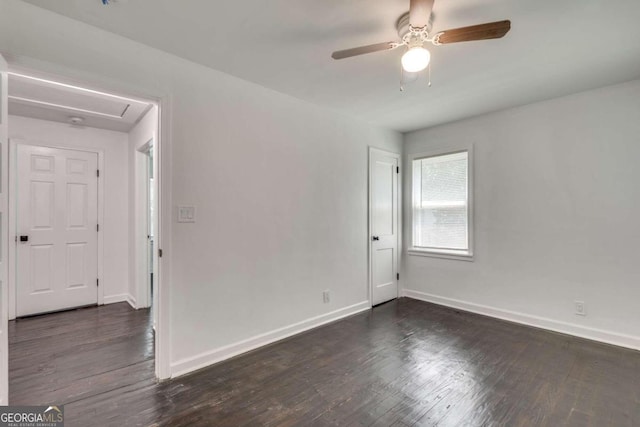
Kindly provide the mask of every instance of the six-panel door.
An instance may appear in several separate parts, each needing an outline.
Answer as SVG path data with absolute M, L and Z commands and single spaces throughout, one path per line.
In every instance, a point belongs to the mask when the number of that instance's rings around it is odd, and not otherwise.
M 17 146 L 17 234 L 17 317 L 88 305 L 97 304 L 97 154 L 81 151 L 22 145 Z

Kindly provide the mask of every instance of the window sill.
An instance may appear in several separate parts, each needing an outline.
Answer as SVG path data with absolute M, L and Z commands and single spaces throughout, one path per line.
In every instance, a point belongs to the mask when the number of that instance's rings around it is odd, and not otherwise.
M 440 251 L 414 248 L 409 248 L 407 251 L 408 255 L 413 256 L 423 256 L 428 257 L 448 259 L 465 261 L 469 262 L 473 262 L 474 260 L 473 254 L 468 253 L 463 251 L 448 251 L 444 250 Z

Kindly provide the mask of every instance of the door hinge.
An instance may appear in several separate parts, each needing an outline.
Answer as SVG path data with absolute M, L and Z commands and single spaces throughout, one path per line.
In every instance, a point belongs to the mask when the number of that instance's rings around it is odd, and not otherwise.
M 100 231 L 99 226 L 99 224 L 97 224 L 96 227 L 96 231 L 99 232 Z
M 96 176 L 99 177 L 100 177 L 100 170 L 98 170 L 100 169 L 96 170 Z
M 162 249 L 158 249 L 158 256 L 161 258 L 163 255 L 163 251 Z
M 99 280 L 97 277 L 96 282 L 96 286 L 99 287 Z
M 399 167 L 396 167 L 396 171 L 399 175 Z
M 400 276 L 398 272 L 397 274 L 397 280 L 401 279 L 400 278 Z

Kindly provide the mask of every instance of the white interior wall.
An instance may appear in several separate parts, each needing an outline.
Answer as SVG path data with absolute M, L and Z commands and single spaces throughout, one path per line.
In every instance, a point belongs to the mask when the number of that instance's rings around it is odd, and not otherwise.
M 9 116 L 9 139 L 17 139 L 38 145 L 45 145 L 63 148 L 95 149 L 104 151 L 104 168 L 99 179 L 104 179 L 104 222 L 101 226 L 104 242 L 104 257 L 102 285 L 104 288 L 105 304 L 126 301 L 129 297 L 129 263 L 128 259 L 129 237 L 128 210 L 129 197 L 128 184 L 128 137 L 126 133 L 83 127 L 72 126 L 67 124 L 16 116 Z
M 403 286 L 407 295 L 539 326 L 633 347 L 640 348 L 640 253 L 637 248 L 640 237 L 640 119 L 640 81 L 634 81 L 410 133 L 405 136 L 406 156 L 435 149 L 474 145 L 475 167 L 475 262 L 470 262 L 414 256 L 405 257 Z M 411 208 L 411 185 L 405 185 L 405 242 L 410 245 L 411 229 L 408 221 Z M 586 302 L 587 317 L 574 315 L 574 300 Z M 403 179 L 411 183 L 408 162 Z
M 198 65 L 16 0 L 3 0 L 0 16 L 0 51 L 9 54 L 14 64 L 39 68 L 75 79 L 131 90 L 132 94 L 165 96 L 171 111 L 165 111 L 172 144 L 170 171 L 172 178 L 163 188 L 163 196 L 170 193 L 175 205 L 185 204 L 197 206 L 196 224 L 172 224 L 171 247 L 166 249 L 163 265 L 172 268 L 165 278 L 170 284 L 171 363 L 173 374 L 185 372 L 277 338 L 368 307 L 367 264 L 367 146 L 401 152 L 402 136 Z M 322 304 L 322 290 L 331 289 L 331 303 Z
M 198 207 L 198 223 L 173 225 L 170 281 L 172 317 L 171 362 L 174 373 L 186 371 L 285 333 L 353 311 L 366 299 L 366 145 L 400 151 L 401 138 L 395 133 L 381 130 L 18 1 L 4 0 L 0 6 L 0 51 L 8 54 L 14 63 L 119 88 L 130 88 L 132 94 L 163 94 L 171 104 L 172 180 L 164 190 L 173 194 L 174 204 L 192 204 Z M 476 174 L 476 257 L 474 263 L 421 257 L 406 257 L 402 285 L 416 297 L 634 346 L 640 325 L 637 307 L 640 274 L 637 250 L 639 197 L 637 158 L 640 151 L 639 84 L 634 82 L 522 107 L 408 134 L 405 153 L 474 142 Z M 573 315 L 573 300 L 585 300 L 589 314 L 584 318 Z M 322 305 L 323 289 L 332 289 L 332 303 Z M 405 213 L 409 212 L 411 198 L 405 198 Z
M 146 225 L 147 205 L 147 188 L 144 184 L 147 177 L 147 163 L 144 154 L 138 151 L 151 140 L 155 141 L 158 128 L 158 110 L 155 105 L 149 111 L 129 133 L 129 189 L 130 187 L 129 208 L 130 212 L 129 227 L 131 231 L 129 238 L 129 243 L 131 250 L 129 260 L 129 292 L 132 297 L 136 307 L 149 306 L 144 294 L 147 281 L 147 229 Z

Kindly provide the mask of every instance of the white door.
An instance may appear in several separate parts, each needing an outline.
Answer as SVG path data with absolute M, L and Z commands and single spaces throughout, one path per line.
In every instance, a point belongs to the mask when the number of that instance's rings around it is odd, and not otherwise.
M 7 90 L 8 86 L 8 65 L 0 54 L 0 217 L 0 340 L 0 405 L 8 405 L 8 337 L 7 333 L 8 325 L 8 304 L 7 300 L 8 294 L 7 290 L 8 278 L 7 269 L 8 239 L 8 200 L 7 196 L 8 182 L 8 102 Z
M 371 281 L 372 303 L 374 305 L 398 298 L 398 254 L 399 172 L 399 155 L 371 149 L 370 154 L 369 180 L 370 184 L 370 251 L 371 269 L 370 273 Z
M 20 144 L 17 149 L 17 225 L 17 305 L 16 309 L 17 317 L 54 311 L 81 306 L 97 304 L 97 232 L 97 163 L 97 154 L 80 151 L 25 145 Z

